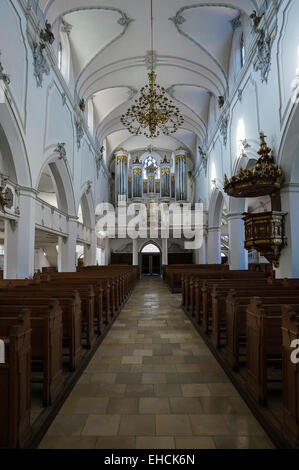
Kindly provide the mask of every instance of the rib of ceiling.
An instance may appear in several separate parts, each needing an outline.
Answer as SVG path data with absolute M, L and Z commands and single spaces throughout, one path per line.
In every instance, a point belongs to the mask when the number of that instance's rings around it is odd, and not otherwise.
M 108 154 L 120 147 L 126 147 L 129 151 L 150 145 L 149 140 L 142 137 L 133 137 L 121 127 L 120 118 L 134 100 L 136 92 L 147 82 L 150 29 L 150 0 L 89 0 L 88 5 L 82 0 L 40 0 L 40 5 L 49 21 L 53 23 L 62 19 L 73 26 L 70 37 L 76 83 L 77 96 L 93 100 L 96 135 L 101 143 L 106 138 Z M 154 146 L 173 150 L 181 144 L 194 155 L 197 138 L 202 142 L 206 135 L 210 100 L 212 96 L 218 97 L 227 93 L 228 71 L 233 30 L 231 21 L 240 15 L 243 22 L 247 20 L 252 10 L 260 7 L 262 0 L 188 1 L 186 5 L 184 0 L 154 1 L 154 34 L 155 66 L 158 77 L 158 83 L 166 88 L 169 94 L 179 107 L 185 119 L 184 127 L 172 137 L 161 137 L 153 141 Z
M 196 137 L 195 133 L 184 129 L 179 129 L 174 137 L 162 135 L 150 142 L 145 136 L 133 136 L 126 130 L 119 130 L 110 134 L 107 138 L 107 149 L 109 154 L 113 154 L 119 146 L 120 141 L 122 146 L 124 146 L 127 151 L 131 152 L 137 149 L 147 149 L 151 143 L 155 148 L 175 151 L 179 147 L 183 147 L 189 150 L 190 154 L 193 155 L 195 151 L 196 141 Z

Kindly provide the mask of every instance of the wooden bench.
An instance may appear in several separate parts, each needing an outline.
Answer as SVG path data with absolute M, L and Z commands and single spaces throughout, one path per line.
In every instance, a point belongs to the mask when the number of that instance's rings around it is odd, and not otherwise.
M 178 267 L 169 266 L 165 271 L 165 281 L 169 288 L 172 293 L 180 293 L 182 290 L 182 276 L 188 275 L 193 277 L 198 276 L 203 276 L 206 274 L 208 275 L 223 272 L 228 272 L 228 266 L 224 265 L 182 265 Z
M 103 290 L 101 282 L 100 282 L 95 279 L 85 277 L 75 273 L 54 273 L 45 277 L 41 282 L 48 282 L 55 286 L 58 284 L 64 285 L 68 285 L 77 290 L 80 294 L 82 300 L 81 288 L 88 286 L 92 286 L 94 293 L 94 320 L 96 332 L 99 336 L 104 330 L 103 305 Z M 89 337 L 89 345 L 91 346 L 93 342 L 93 338 L 89 335 L 93 332 L 89 331 L 91 332 L 86 336 Z M 88 323 L 91 324 L 91 317 Z
M 48 406 L 52 404 L 62 391 L 63 387 L 62 352 L 63 329 L 62 320 L 62 311 L 58 300 L 51 298 L 48 308 L 45 309 L 43 305 L 31 305 L 30 309 L 31 329 L 32 373 L 32 382 L 43 382 L 43 405 Z M 5 320 L 8 322 L 15 321 L 18 316 L 18 307 L 1 303 L 0 306 L 0 325 L 4 326 Z
M 79 364 L 82 354 L 81 333 L 82 327 L 81 300 L 78 291 L 74 291 L 67 297 L 57 296 L 62 309 L 63 327 L 63 335 L 64 355 L 69 359 L 69 367 L 71 371 L 75 370 Z M 48 307 L 50 301 L 53 296 L 53 290 L 39 292 L 39 288 L 33 286 L 30 288 L 5 289 L 0 290 L 0 303 L 4 303 L 10 305 L 22 307 L 39 306 L 43 305 L 45 309 Z
M 204 334 L 208 334 L 212 323 L 211 312 L 212 314 L 212 297 L 211 295 L 213 290 L 214 284 L 220 283 L 225 281 L 233 287 L 237 282 L 242 281 L 246 284 L 257 281 L 265 283 L 267 278 L 265 278 L 265 273 L 260 273 L 244 271 L 229 271 L 231 272 L 223 273 L 216 279 L 212 277 L 204 280 L 201 285 L 201 300 L 202 322 L 202 330 Z
M 288 305 L 282 306 L 282 353 L 283 375 L 283 430 L 285 438 L 295 446 L 299 447 L 299 363 L 296 364 L 291 361 L 291 355 L 295 349 L 290 347 L 293 340 L 299 340 L 299 308 Z
M 72 281 L 59 280 L 59 282 L 45 282 L 40 284 L 38 288 L 39 294 L 43 293 L 47 294 L 55 293 L 55 296 L 60 297 L 71 297 L 75 289 L 79 293 L 81 301 L 82 325 L 82 334 L 84 331 L 85 345 L 87 348 L 91 349 L 96 339 L 94 326 L 95 306 L 95 295 L 93 287 L 91 284 L 76 283 Z M 34 290 L 37 289 L 33 286 L 29 286 Z
M 5 363 L 0 365 L 0 398 L 1 402 L 0 411 L 0 447 L 15 448 L 23 448 L 27 443 L 31 437 L 30 415 L 31 411 L 31 335 L 30 310 L 22 310 L 17 320 L 14 319 L 11 323 L 5 321 L 5 328 L 0 318 L 0 323 L 5 331 L 4 335 L 1 327 L 0 337 L 5 343 Z
M 241 362 L 241 358 L 245 359 L 247 354 L 246 350 L 247 338 L 247 308 L 250 304 L 251 298 L 257 295 L 262 298 L 262 302 L 270 304 L 281 305 L 290 299 L 294 299 L 292 303 L 297 303 L 298 295 L 298 291 L 285 289 L 280 291 L 272 289 L 268 290 L 261 288 L 260 292 L 257 288 L 251 291 L 238 289 L 236 290 L 231 290 L 227 297 L 226 304 L 226 320 L 227 342 L 225 349 L 225 358 L 232 369 L 238 370 Z
M 253 296 L 247 309 L 247 323 L 246 327 L 247 345 L 247 386 L 249 391 L 256 401 L 263 405 L 267 405 L 269 386 L 276 384 L 282 385 L 282 317 L 281 313 L 282 305 L 282 300 L 272 298 L 264 299 Z M 288 298 L 295 307 L 299 308 L 299 294 L 297 298 Z M 273 303 L 276 299 L 276 304 Z

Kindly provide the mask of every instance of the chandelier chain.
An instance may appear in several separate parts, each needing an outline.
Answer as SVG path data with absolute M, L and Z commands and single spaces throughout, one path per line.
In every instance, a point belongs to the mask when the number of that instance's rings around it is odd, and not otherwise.
M 174 134 L 183 123 L 184 119 L 179 110 L 166 95 L 166 90 L 156 83 L 156 73 L 154 72 L 153 25 L 153 0 L 150 0 L 151 10 L 151 71 L 148 75 L 149 83 L 142 88 L 141 87 L 139 99 L 135 99 L 135 104 L 121 118 L 121 123 L 128 129 L 130 133 L 136 136 L 144 135 L 146 137 L 151 139 L 160 136 L 161 134 L 168 135 Z

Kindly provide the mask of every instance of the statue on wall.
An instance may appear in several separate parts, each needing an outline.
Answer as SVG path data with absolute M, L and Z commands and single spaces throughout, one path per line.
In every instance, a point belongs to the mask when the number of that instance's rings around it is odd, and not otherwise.
M 261 16 L 257 16 L 257 14 L 256 10 L 253 10 L 253 12 L 250 16 L 251 19 L 253 23 L 253 27 L 254 31 L 257 31 L 259 25 L 263 16 L 264 16 L 264 12 Z
M 220 110 L 224 105 L 225 99 L 224 101 L 224 96 L 219 96 L 218 99 L 218 104 Z
M 52 45 L 55 40 L 55 37 L 52 31 L 52 27 L 50 23 L 46 20 L 45 27 L 45 29 L 40 32 L 40 36 L 41 40 Z
M 50 71 L 50 67 L 46 58 L 44 54 L 45 46 L 46 45 L 42 43 L 36 44 L 38 43 L 33 43 L 33 47 L 34 67 L 34 75 L 36 79 L 38 87 L 42 87 L 43 81 L 43 76 L 44 74 L 49 75 Z
M 5 208 L 10 209 L 13 207 L 14 201 L 14 195 L 11 189 L 12 188 L 7 187 L 7 182 L 8 178 L 1 175 L 1 179 L 0 194 L 0 207 L 1 211 L 5 213 L 6 212 Z
M 85 101 L 83 98 L 80 100 L 79 107 L 82 112 L 84 112 L 86 108 Z

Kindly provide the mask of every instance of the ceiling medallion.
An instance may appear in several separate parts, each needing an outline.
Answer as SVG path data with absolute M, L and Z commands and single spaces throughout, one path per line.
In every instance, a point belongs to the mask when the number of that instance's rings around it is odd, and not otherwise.
M 128 129 L 130 133 L 136 136 L 143 135 L 148 138 L 155 138 L 163 134 L 168 136 L 175 133 L 178 129 L 184 123 L 184 119 L 179 110 L 166 95 L 166 89 L 156 84 L 156 74 L 153 67 L 154 63 L 153 38 L 153 17 L 152 0 L 151 1 L 151 44 L 152 66 L 151 71 L 148 75 L 149 83 L 140 89 L 140 96 L 135 100 L 135 104 L 121 117 L 121 123 Z

